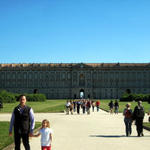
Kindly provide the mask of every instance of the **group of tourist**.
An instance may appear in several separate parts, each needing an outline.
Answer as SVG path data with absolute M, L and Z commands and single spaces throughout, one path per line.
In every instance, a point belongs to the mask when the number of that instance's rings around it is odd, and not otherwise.
M 108 105 L 109 106 L 110 114 L 113 114 L 113 112 L 116 114 L 118 114 L 119 106 L 119 104 L 117 100 L 115 100 L 114 104 L 112 100 L 111 100 Z
M 76 112 L 78 113 L 76 114 L 80 114 L 82 110 L 82 112 L 84 115 L 87 111 L 87 114 L 90 114 L 90 110 L 92 106 L 92 111 L 94 112 L 96 106 L 97 113 L 99 110 L 100 106 L 100 102 L 99 100 L 95 101 L 87 99 L 81 99 L 79 100 L 68 100 L 66 101 L 65 110 L 67 115 L 72 114 Z

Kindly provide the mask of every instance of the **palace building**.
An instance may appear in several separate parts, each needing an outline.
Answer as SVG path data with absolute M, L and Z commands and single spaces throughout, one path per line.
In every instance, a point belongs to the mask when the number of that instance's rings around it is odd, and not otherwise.
M 48 63 L 50 64 L 42 63 L 35 63 L 31 64 L 0 64 L 0 89 L 4 89 L 11 92 L 20 93 L 31 93 L 36 92 L 45 94 L 48 99 L 79 98 L 83 97 L 84 98 L 105 99 L 116 98 L 120 98 L 123 93 L 128 89 L 133 93 L 141 93 L 145 94 L 150 93 L 150 63 Z

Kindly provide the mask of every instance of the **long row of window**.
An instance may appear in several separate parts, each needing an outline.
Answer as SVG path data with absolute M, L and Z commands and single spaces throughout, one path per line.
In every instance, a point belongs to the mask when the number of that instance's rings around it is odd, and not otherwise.
M 149 79 L 150 81 L 150 71 L 141 72 L 143 71 L 137 72 L 102 72 L 82 72 L 84 73 L 76 72 L 56 72 L 22 72 L 20 71 L 16 72 L 6 71 L 8 72 L 1 71 L 0 74 L 0 79 L 35 79 L 41 79 L 58 80 L 70 80 L 72 79 L 76 81 L 80 79 L 84 80 L 85 79 L 90 80 L 88 79 L 101 80 L 105 80 L 110 79 L 114 80 L 118 79 L 122 80 L 126 79 L 130 80 L 135 79 L 133 80 Z

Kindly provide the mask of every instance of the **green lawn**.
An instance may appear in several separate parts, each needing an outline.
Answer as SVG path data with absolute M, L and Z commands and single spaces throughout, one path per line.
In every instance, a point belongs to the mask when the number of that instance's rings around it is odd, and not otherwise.
M 1 150 L 8 145 L 12 143 L 13 143 L 13 137 L 9 137 L 8 135 L 9 131 L 8 133 L 9 126 L 9 122 L 0 122 L 0 150 Z
M 66 102 L 66 100 L 48 100 L 44 102 L 27 102 L 27 105 L 33 108 L 34 112 L 63 112 L 64 110 L 64 106 Z M 20 102 L 17 102 L 13 103 L 4 103 L 3 105 L 3 109 L 0 109 L 0 113 L 11 113 L 13 111 L 14 107 L 16 107 L 19 103 Z
M 150 128 L 150 122 L 144 122 L 143 125 Z

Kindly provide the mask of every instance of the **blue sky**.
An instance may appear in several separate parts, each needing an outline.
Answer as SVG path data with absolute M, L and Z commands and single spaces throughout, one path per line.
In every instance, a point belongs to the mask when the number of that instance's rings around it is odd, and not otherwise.
M 117 62 L 128 63 L 141 63 L 150 62 L 150 2 L 149 0 L 0 0 L 0 63 L 81 63 L 79 62 L 88 63 L 113 63 Z

